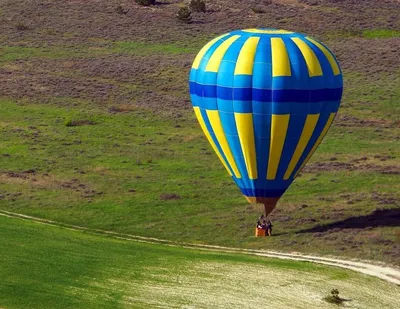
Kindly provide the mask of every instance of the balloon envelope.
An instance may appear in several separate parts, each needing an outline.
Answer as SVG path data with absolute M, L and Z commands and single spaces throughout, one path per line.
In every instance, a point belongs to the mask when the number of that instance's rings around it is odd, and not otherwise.
M 326 46 L 316 40 L 301 34 L 283 30 L 267 29 L 245 29 L 231 32 L 215 38 L 203 47 L 195 58 L 190 74 L 190 94 L 196 116 L 208 140 L 224 166 L 249 202 L 266 204 L 266 212 L 270 212 L 317 148 L 332 123 L 340 104 L 343 86 L 341 70 L 334 56 Z

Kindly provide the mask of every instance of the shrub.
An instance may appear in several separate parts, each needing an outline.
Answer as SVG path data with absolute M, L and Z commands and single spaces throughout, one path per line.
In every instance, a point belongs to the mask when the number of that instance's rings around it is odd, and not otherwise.
M 16 25 L 16 29 L 22 31 L 28 30 L 29 28 L 28 26 L 21 22 Z
M 170 193 L 168 194 L 164 194 L 160 195 L 160 199 L 163 200 L 178 200 L 182 198 L 178 195 L 174 193 Z
M 250 9 L 252 10 L 252 11 L 257 14 L 262 14 L 267 12 L 262 8 L 260 7 L 254 7 Z
M 117 105 L 113 105 L 108 108 L 108 112 L 111 113 L 122 113 L 129 112 L 133 111 L 137 109 L 137 107 L 136 105 L 128 104 L 121 104 Z
M 136 3 L 143 6 L 147 6 L 154 5 L 156 2 L 156 0 L 135 0 Z
M 302 0 L 300 1 L 310 6 L 313 6 L 321 4 L 320 1 L 321 0 Z
M 118 14 L 127 14 L 129 10 L 125 9 L 124 8 L 121 4 L 117 6 L 116 9 L 115 9 Z
M 272 4 L 273 2 L 273 0 L 253 0 L 252 3 L 252 4 L 256 6 L 260 5 L 264 5 L 267 6 Z
M 189 8 L 194 12 L 206 12 L 206 4 L 204 0 L 191 0 L 189 4 Z
M 342 304 L 345 300 L 339 297 L 339 293 L 338 289 L 332 289 L 331 291 L 331 295 L 326 296 L 324 299 L 326 302 L 339 305 L 343 305 Z
M 94 125 L 97 123 L 94 120 L 90 119 L 67 119 L 65 122 L 65 126 L 70 127 L 77 126 L 90 125 Z
M 184 6 L 179 9 L 176 16 L 181 22 L 190 23 L 192 18 L 191 14 L 191 10 L 186 6 Z

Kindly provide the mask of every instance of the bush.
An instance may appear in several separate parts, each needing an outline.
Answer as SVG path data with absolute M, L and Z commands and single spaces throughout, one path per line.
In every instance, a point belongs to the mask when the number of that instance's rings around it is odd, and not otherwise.
M 310 6 L 313 6 L 321 4 L 320 1 L 321 0 L 303 0 L 300 2 L 302 2 Z
M 160 195 L 160 199 L 163 200 L 178 200 L 182 198 L 178 195 L 174 193 L 167 193 L 169 194 L 164 194 Z
M 339 305 L 343 305 L 342 304 L 345 300 L 339 297 L 339 293 L 338 289 L 332 289 L 331 291 L 331 295 L 326 296 L 324 299 L 326 302 Z
M 252 10 L 252 11 L 257 14 L 262 14 L 267 12 L 262 8 L 260 7 L 254 7 L 250 9 Z
M 204 0 L 191 0 L 189 4 L 189 8 L 194 12 L 206 12 L 206 4 Z
M 156 0 L 135 0 L 136 3 L 143 6 L 147 6 L 154 5 L 156 2 Z
M 129 112 L 133 111 L 137 109 L 137 106 L 132 104 L 120 104 L 118 105 L 113 105 L 108 108 L 108 112 L 111 113 L 122 113 Z
M 23 23 L 21 22 L 16 25 L 16 29 L 22 31 L 29 30 L 29 27 Z
M 77 118 L 79 119 L 67 119 L 64 124 L 68 127 L 80 126 L 87 125 L 94 125 L 97 123 L 92 119 L 81 119 Z
M 179 9 L 176 16 L 179 20 L 186 23 L 190 23 L 192 18 L 191 13 L 191 11 L 188 6 L 184 6 Z
M 118 14 L 127 14 L 129 10 L 125 9 L 124 8 L 121 4 L 117 6 L 116 9 L 115 9 Z

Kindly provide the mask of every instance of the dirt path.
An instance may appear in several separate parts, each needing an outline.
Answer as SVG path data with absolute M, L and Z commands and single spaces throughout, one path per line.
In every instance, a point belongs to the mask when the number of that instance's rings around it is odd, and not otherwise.
M 287 253 L 263 250 L 255 250 L 206 245 L 176 242 L 154 238 L 131 235 L 102 230 L 90 229 L 79 226 L 65 224 L 53 221 L 25 215 L 7 211 L 0 210 L 0 215 L 5 217 L 21 219 L 43 224 L 60 227 L 73 230 L 82 231 L 88 233 L 107 236 L 119 239 L 141 242 L 152 243 L 156 243 L 171 246 L 194 249 L 228 253 L 236 253 L 260 256 L 300 261 L 306 261 L 321 264 L 344 268 L 359 272 L 365 274 L 380 278 L 389 282 L 400 285 L 400 269 L 384 265 L 372 264 L 366 261 L 357 261 L 334 258 L 305 255 L 297 252 Z

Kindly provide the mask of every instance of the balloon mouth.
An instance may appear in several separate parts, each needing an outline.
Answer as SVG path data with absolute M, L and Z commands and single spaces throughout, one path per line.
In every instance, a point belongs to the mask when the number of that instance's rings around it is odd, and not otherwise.
M 260 203 L 264 204 L 265 211 L 265 215 L 268 216 L 275 208 L 279 199 L 279 198 L 260 197 L 255 197 L 245 196 L 248 202 L 253 204 Z

